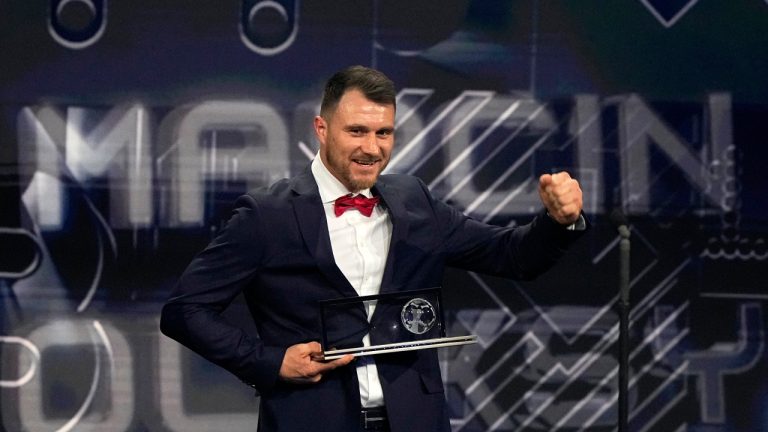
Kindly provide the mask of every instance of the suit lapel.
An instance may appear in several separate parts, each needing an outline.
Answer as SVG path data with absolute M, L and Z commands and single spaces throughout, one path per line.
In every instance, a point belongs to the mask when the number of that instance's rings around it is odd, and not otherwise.
M 409 221 L 400 192 L 398 190 L 387 183 L 385 177 L 380 177 L 374 189 L 374 193 L 380 196 L 388 208 L 389 214 L 391 218 L 393 230 L 390 242 L 389 250 L 381 285 L 380 293 L 392 292 L 402 289 L 402 287 L 395 286 L 391 283 L 396 266 L 396 261 L 398 257 L 398 246 L 403 242 L 408 231 Z
M 303 174 L 292 178 L 292 189 L 297 194 L 293 202 L 295 215 L 303 238 L 309 250 L 316 260 L 319 269 L 343 297 L 357 297 L 357 293 L 343 274 L 334 261 L 325 214 L 316 184 L 310 170 L 306 170 Z M 399 245 L 403 243 L 408 232 L 409 221 L 400 191 L 386 182 L 386 178 L 381 177 L 373 189 L 374 194 L 380 196 L 388 210 L 393 227 L 389 250 L 379 293 L 397 292 L 405 288 L 392 283 L 394 272 L 397 266 L 398 252 Z M 371 322 L 377 322 L 381 318 L 378 307 L 371 318 Z
M 321 271 L 342 296 L 349 297 L 358 295 L 334 261 L 325 214 L 316 184 L 310 170 L 308 169 L 291 180 L 292 188 L 296 195 L 293 203 L 295 215 L 303 238 L 308 249 L 315 259 Z M 393 230 L 381 285 L 380 293 L 394 292 L 404 289 L 392 283 L 394 272 L 397 266 L 398 252 L 398 245 L 402 244 L 408 232 L 409 221 L 400 190 L 386 182 L 386 177 L 382 175 L 373 189 L 373 193 L 379 196 L 387 207 L 392 223 Z
M 334 261 L 325 214 L 316 184 L 310 170 L 306 171 L 292 179 L 292 189 L 297 195 L 293 201 L 295 215 L 303 238 L 308 249 L 315 259 L 320 270 L 324 275 L 339 292 L 343 297 L 357 296 L 356 292 Z M 334 297 L 329 294 L 329 298 Z
M 382 294 L 400 291 L 407 288 L 393 283 L 393 276 L 397 266 L 397 261 L 400 255 L 399 250 L 407 235 L 409 226 L 409 219 L 407 216 L 407 211 L 404 205 L 401 193 L 393 186 L 387 183 L 385 177 L 380 177 L 374 189 L 374 194 L 379 195 L 386 205 L 392 222 L 392 234 L 387 259 L 379 293 Z M 376 308 L 370 321 L 374 326 L 380 323 L 382 319 L 386 320 L 391 317 L 382 318 L 382 308 Z

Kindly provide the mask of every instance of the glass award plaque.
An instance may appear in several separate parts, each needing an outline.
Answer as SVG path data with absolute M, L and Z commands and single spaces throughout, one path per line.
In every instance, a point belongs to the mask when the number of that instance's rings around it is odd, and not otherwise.
M 320 302 L 320 311 L 323 353 L 326 360 L 336 359 L 348 354 L 359 356 L 469 344 L 478 342 L 476 336 L 471 335 L 447 337 L 442 307 L 441 288 L 432 288 L 375 295 L 324 300 Z M 369 323 L 366 310 L 375 304 L 375 310 Z M 365 346 L 362 338 L 369 334 L 370 345 Z

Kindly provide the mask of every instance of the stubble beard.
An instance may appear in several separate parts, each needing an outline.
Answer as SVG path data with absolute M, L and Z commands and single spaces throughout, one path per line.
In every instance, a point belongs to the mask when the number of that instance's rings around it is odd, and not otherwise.
M 339 157 L 333 151 L 326 151 L 325 158 L 329 165 L 329 169 L 339 181 L 352 192 L 357 192 L 363 190 L 372 188 L 375 184 L 379 176 L 385 165 L 383 164 L 380 171 L 371 179 L 367 178 L 353 178 L 349 164 L 354 163 L 350 161 L 347 165 L 347 159 Z

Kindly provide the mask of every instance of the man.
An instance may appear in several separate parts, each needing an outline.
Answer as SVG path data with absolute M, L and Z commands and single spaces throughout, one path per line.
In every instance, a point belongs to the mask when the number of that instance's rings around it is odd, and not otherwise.
M 541 175 L 539 192 L 545 208 L 530 224 L 513 229 L 482 225 L 434 198 L 418 178 L 400 175 L 380 175 L 389 160 L 394 145 L 395 89 L 391 81 L 378 71 L 358 66 L 339 71 L 327 83 L 320 113 L 313 121 L 321 149 L 306 172 L 240 198 L 226 228 L 191 262 L 162 312 L 161 331 L 255 387 L 260 394 L 259 431 L 327 431 L 387 430 L 398 431 L 450 431 L 436 350 L 430 349 L 356 358 L 349 356 L 326 362 L 321 355 L 318 300 L 441 286 L 445 266 L 522 279 L 532 278 L 551 267 L 584 228 L 580 185 L 566 173 Z M 243 292 L 259 334 L 251 335 L 225 321 L 220 314 L 238 293 Z M 364 328 L 377 322 L 375 309 L 361 310 L 357 318 L 350 318 L 350 328 Z M 366 334 L 361 342 L 370 343 Z

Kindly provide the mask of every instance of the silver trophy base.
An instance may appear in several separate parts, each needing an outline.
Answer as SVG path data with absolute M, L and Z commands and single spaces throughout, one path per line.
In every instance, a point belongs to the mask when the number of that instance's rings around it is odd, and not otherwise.
M 477 343 L 477 337 L 473 335 L 467 336 L 445 337 L 406 342 L 395 343 L 364 347 L 342 349 L 336 350 L 328 350 L 323 352 L 325 360 L 331 360 L 340 358 L 351 353 L 355 357 L 416 350 L 443 347 L 462 345 Z

